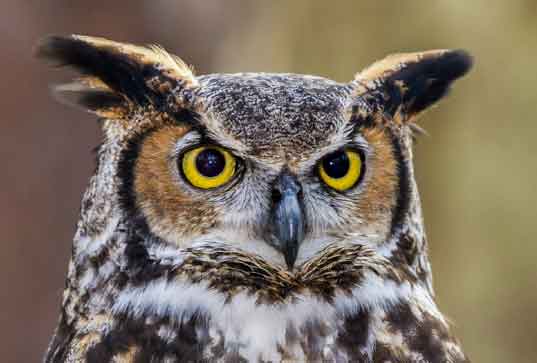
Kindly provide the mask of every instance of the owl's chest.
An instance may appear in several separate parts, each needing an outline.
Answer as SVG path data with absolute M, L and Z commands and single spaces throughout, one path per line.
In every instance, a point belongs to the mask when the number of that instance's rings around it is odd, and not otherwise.
M 271 304 L 258 302 L 255 297 L 247 294 L 239 294 L 230 299 L 223 299 L 220 294 L 190 286 L 182 291 L 181 298 L 176 300 L 172 295 L 168 296 L 156 287 L 155 294 L 151 296 L 147 288 L 139 295 L 123 296 L 116 302 L 115 311 L 122 311 L 138 318 L 127 318 L 120 325 L 126 333 L 131 334 L 139 349 L 149 349 L 156 358 L 174 358 L 181 357 L 180 361 L 279 361 L 286 360 L 309 361 L 362 361 L 371 354 L 372 347 L 371 332 L 369 325 L 371 312 L 355 307 L 351 314 L 342 312 L 338 303 L 322 301 L 313 296 L 302 296 L 289 302 Z
M 125 320 L 119 325 L 123 331 L 115 335 L 124 340 L 132 342 L 131 349 L 159 361 L 228 361 L 263 362 L 296 361 L 366 361 L 371 352 L 367 320 L 361 321 L 362 317 L 353 317 L 349 319 L 339 318 L 330 313 L 314 317 L 305 318 L 303 312 L 294 311 L 295 316 L 287 316 L 271 309 L 263 309 L 233 314 L 223 309 L 220 315 L 211 315 L 193 311 L 184 315 L 184 319 L 178 322 L 171 322 L 167 319 L 157 320 L 150 318 L 135 320 Z

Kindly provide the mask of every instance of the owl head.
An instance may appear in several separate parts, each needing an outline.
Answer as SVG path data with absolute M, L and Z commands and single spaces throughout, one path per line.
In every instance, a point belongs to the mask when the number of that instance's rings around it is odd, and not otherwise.
M 183 61 L 155 46 L 142 47 L 85 36 L 49 37 L 39 48 L 39 54 L 60 65 L 72 66 L 83 75 L 73 83 L 57 87 L 57 93 L 64 99 L 98 115 L 102 121 L 104 140 L 99 152 L 99 165 L 83 204 L 79 238 L 98 234 L 113 226 L 109 220 L 122 221 L 144 238 L 146 243 L 183 249 L 202 244 L 217 243 L 239 249 L 272 265 L 291 270 L 311 259 L 328 246 L 364 245 L 388 255 L 400 247 L 410 250 L 422 247 L 421 215 L 412 164 L 412 136 L 418 129 L 415 119 L 446 94 L 454 80 L 465 74 L 471 66 L 471 58 L 463 51 L 437 50 L 418 53 L 391 55 L 360 72 L 347 84 L 319 77 L 293 74 L 250 73 L 195 75 Z M 404 246 L 404 233 L 415 237 L 414 247 Z

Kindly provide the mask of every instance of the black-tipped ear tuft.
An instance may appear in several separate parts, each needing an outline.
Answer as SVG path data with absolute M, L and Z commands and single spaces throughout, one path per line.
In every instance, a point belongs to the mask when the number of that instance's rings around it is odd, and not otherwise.
M 134 102 L 142 105 L 146 103 L 149 95 L 144 78 L 148 70 L 144 70 L 144 63 L 140 64 L 132 55 L 123 53 L 113 42 L 96 44 L 76 36 L 52 36 L 42 41 L 37 50 L 37 56 L 50 61 L 55 66 L 71 66 L 83 74 L 97 77 L 109 87 Z
M 100 114 L 107 113 L 112 107 L 127 107 L 127 104 L 138 106 L 154 105 L 157 110 L 167 111 L 171 108 L 180 108 L 185 106 L 182 102 L 181 92 L 190 87 L 196 86 L 197 82 L 190 68 L 178 58 L 166 52 L 163 48 L 156 46 L 140 46 L 124 43 L 120 43 L 101 38 L 76 35 L 69 36 L 50 36 L 39 43 L 36 52 L 37 56 L 48 61 L 57 66 L 70 66 L 84 75 L 80 81 L 81 87 L 77 87 L 72 84 L 58 89 L 59 93 L 67 97 L 70 103 L 74 102 Z
M 402 102 L 406 110 L 410 114 L 417 114 L 438 101 L 447 94 L 453 81 L 461 77 L 468 72 L 472 64 L 472 58 L 464 51 L 458 50 L 456 51 L 448 51 L 436 57 L 425 58 L 421 61 L 411 64 L 390 76 L 386 81 L 396 86 L 399 81 L 404 85 L 405 89 L 402 94 Z
M 363 93 L 369 93 L 378 105 L 384 112 L 393 116 L 396 112 L 400 112 L 407 120 L 420 113 L 438 101 L 447 94 L 452 83 L 457 79 L 465 75 L 471 69 L 473 62 L 472 58 L 465 50 L 439 50 L 417 53 L 392 55 L 376 63 L 356 76 L 356 81 L 361 85 L 365 85 Z

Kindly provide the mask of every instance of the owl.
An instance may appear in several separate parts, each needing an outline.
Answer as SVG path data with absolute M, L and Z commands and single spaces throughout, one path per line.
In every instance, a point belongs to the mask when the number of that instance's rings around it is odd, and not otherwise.
M 249 73 L 197 75 L 180 59 L 157 46 L 136 46 L 93 37 L 73 35 L 49 37 L 39 44 L 37 54 L 58 66 L 70 66 L 82 74 L 73 82 L 56 88 L 62 98 L 98 116 L 104 135 L 97 153 L 97 167 L 84 194 L 57 327 L 45 357 L 45 362 L 321 362 L 465 362 L 469 361 L 435 302 L 419 197 L 414 175 L 412 142 L 421 129 L 415 122 L 421 114 L 447 94 L 453 81 L 468 73 L 473 60 L 463 50 L 438 50 L 389 56 L 356 74 L 349 83 L 340 83 L 321 77 L 295 74 Z

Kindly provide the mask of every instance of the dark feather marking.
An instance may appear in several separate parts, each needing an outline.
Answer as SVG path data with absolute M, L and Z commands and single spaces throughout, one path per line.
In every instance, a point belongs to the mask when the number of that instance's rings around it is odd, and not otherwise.
M 444 363 L 450 355 L 446 348 L 445 344 L 450 342 L 458 345 L 457 341 L 449 332 L 447 325 L 437 319 L 425 311 L 421 312 L 423 316 L 421 320 L 414 314 L 410 306 L 406 303 L 401 303 L 388 310 L 386 320 L 389 324 L 393 332 L 400 332 L 403 336 L 404 340 L 410 350 L 408 353 L 414 352 L 421 354 L 426 362 L 433 363 Z M 456 357 L 452 357 L 453 362 L 463 362 L 468 361 L 463 355 Z
M 136 200 L 136 195 L 134 191 L 134 177 L 135 167 L 142 145 L 144 139 L 157 129 L 153 128 L 141 133 L 137 133 L 130 139 L 126 148 L 122 151 L 117 171 L 120 182 L 119 187 L 119 201 L 123 210 L 126 211 L 127 219 L 130 227 L 128 232 L 132 235 L 128 238 L 129 245 L 138 245 L 143 248 L 143 240 L 142 236 L 149 231 L 149 227 L 137 207 Z M 128 247 L 127 252 L 134 252 L 128 255 L 129 264 L 138 265 L 145 265 L 147 261 L 147 250 L 145 254 L 136 251 L 137 247 Z
M 394 265 L 404 265 L 413 266 L 415 263 L 419 253 L 418 244 L 414 237 L 407 232 L 401 234 L 398 239 L 397 244 L 400 247 L 396 250 L 395 250 L 391 258 L 394 262 Z
M 359 362 L 366 361 L 367 356 L 365 356 L 360 350 L 366 348 L 370 329 L 370 319 L 369 312 L 362 307 L 358 312 L 346 318 L 343 327 L 342 331 L 339 332 L 336 343 L 347 351 L 350 360 Z
M 394 156 L 397 164 L 398 184 L 397 200 L 393 211 L 392 212 L 392 218 L 390 232 L 391 236 L 395 235 L 400 229 L 404 222 L 409 210 L 411 194 L 412 194 L 411 190 L 408 160 L 404 157 L 400 139 L 397 136 L 394 131 L 387 127 L 387 130 L 392 142 Z
M 136 349 L 134 356 L 134 362 L 140 362 L 162 361 L 167 357 L 172 357 L 178 362 L 203 362 L 203 347 L 211 343 L 208 334 L 198 335 L 198 332 L 208 331 L 208 320 L 204 315 L 197 313 L 173 329 L 175 336 L 169 341 L 159 336 L 159 329 L 164 328 L 170 328 L 170 321 L 166 318 L 150 321 L 144 318 L 134 319 L 126 317 L 118 317 L 117 326 L 103 337 L 101 341 L 94 345 L 87 351 L 86 358 L 88 362 L 108 362 L 117 354 L 124 353 L 132 348 Z

